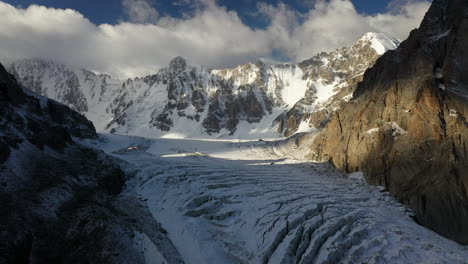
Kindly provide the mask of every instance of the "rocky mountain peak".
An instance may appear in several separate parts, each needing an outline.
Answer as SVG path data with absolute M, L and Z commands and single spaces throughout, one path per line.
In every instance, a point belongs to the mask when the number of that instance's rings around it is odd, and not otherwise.
M 179 73 L 186 70 L 187 66 L 187 63 L 185 59 L 179 56 L 171 60 L 169 64 L 169 68 L 171 72 Z

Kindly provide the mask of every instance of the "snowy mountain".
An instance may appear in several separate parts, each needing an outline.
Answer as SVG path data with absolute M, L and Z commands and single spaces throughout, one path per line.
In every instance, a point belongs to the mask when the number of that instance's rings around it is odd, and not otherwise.
M 468 255 L 468 103 L 467 52 L 468 4 L 467 0 L 435 0 L 421 25 L 403 44 L 382 34 L 367 33 L 351 47 L 320 54 L 297 64 L 248 63 L 231 69 L 212 70 L 190 65 L 181 57 L 174 58 L 167 67 L 152 75 L 125 81 L 48 61 L 31 59 L 18 61 L 8 66 L 10 75 L 0 63 L 0 205 L 4 213 L 0 219 L 0 263 L 281 263 L 467 263 Z M 98 134 L 92 123 L 74 109 L 92 119 L 99 130 L 110 134 Z M 204 137 L 209 139 L 164 138 L 169 136 Z M 292 137 L 273 140 L 258 138 L 284 136 Z M 316 129 L 310 133 L 293 133 Z M 54 99 L 48 99 L 25 88 Z
M 245 64 L 232 69 L 210 70 L 203 67 L 190 66 L 181 56 L 173 59 L 167 67 L 150 76 L 120 81 L 107 75 L 98 75 L 86 70 L 74 69 L 48 61 L 27 59 L 15 62 L 7 67 L 20 83 L 38 93 L 61 102 L 82 113 L 94 122 L 98 131 L 122 134 L 158 137 L 170 134 L 185 137 L 205 137 L 209 136 L 247 138 L 288 136 L 298 131 L 306 131 L 321 127 L 328 121 L 330 114 L 339 109 L 341 104 L 349 99 L 364 71 L 373 65 L 377 58 L 387 50 L 396 48 L 400 42 L 383 34 L 367 33 L 350 48 L 343 48 L 332 52 L 319 54 L 310 59 L 297 64 L 287 64 L 269 65 L 261 61 Z

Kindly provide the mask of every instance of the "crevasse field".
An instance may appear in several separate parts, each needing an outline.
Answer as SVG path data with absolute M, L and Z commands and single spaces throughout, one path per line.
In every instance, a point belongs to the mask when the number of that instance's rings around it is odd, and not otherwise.
M 118 200 L 135 224 L 134 243 L 144 254 L 148 263 L 367 263 L 467 263 L 468 257 L 467 249 L 417 224 L 411 217 L 412 213 L 396 201 L 382 187 L 373 187 L 366 184 L 359 173 L 349 175 L 338 172 L 328 164 L 321 164 L 298 159 L 305 150 L 297 146 L 294 138 L 287 141 L 262 141 L 165 139 L 149 139 L 125 136 L 101 135 L 101 140 L 84 142 L 89 146 L 100 149 L 122 160 L 122 164 L 133 176 Z

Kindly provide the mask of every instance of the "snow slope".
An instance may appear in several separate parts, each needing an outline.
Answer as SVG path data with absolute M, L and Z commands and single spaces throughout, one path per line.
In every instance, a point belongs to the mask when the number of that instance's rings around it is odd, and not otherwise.
M 136 171 L 136 175 L 127 185 L 124 196 L 137 197 L 147 205 L 153 216 L 162 226 L 186 263 L 429 263 L 465 263 L 468 258 L 468 248 L 458 245 L 415 223 L 411 217 L 411 213 L 381 188 L 369 186 L 356 174 L 348 175 L 338 172 L 329 165 L 302 161 L 287 157 L 282 153 L 293 153 L 297 147 L 292 139 L 288 142 L 272 142 L 258 141 L 149 139 L 133 137 L 107 135 L 96 146 L 130 163 L 128 169 Z

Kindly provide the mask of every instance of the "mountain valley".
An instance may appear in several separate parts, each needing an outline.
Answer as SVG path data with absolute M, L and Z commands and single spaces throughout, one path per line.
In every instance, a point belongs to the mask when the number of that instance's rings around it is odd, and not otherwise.
M 44 58 L 23 58 L 0 65 L 0 203 L 5 212 L 0 219 L 0 263 L 232 263 L 295 264 L 320 263 L 387 263 L 468 264 L 468 29 L 468 2 L 464 0 L 433 0 L 419 28 L 412 31 L 406 40 L 400 41 L 383 33 L 366 33 L 352 45 L 329 52 L 322 52 L 298 63 L 271 63 L 267 58 L 220 70 L 193 64 L 177 55 L 153 74 L 126 79 L 75 67 Z M 157 27 L 149 22 L 145 27 Z

